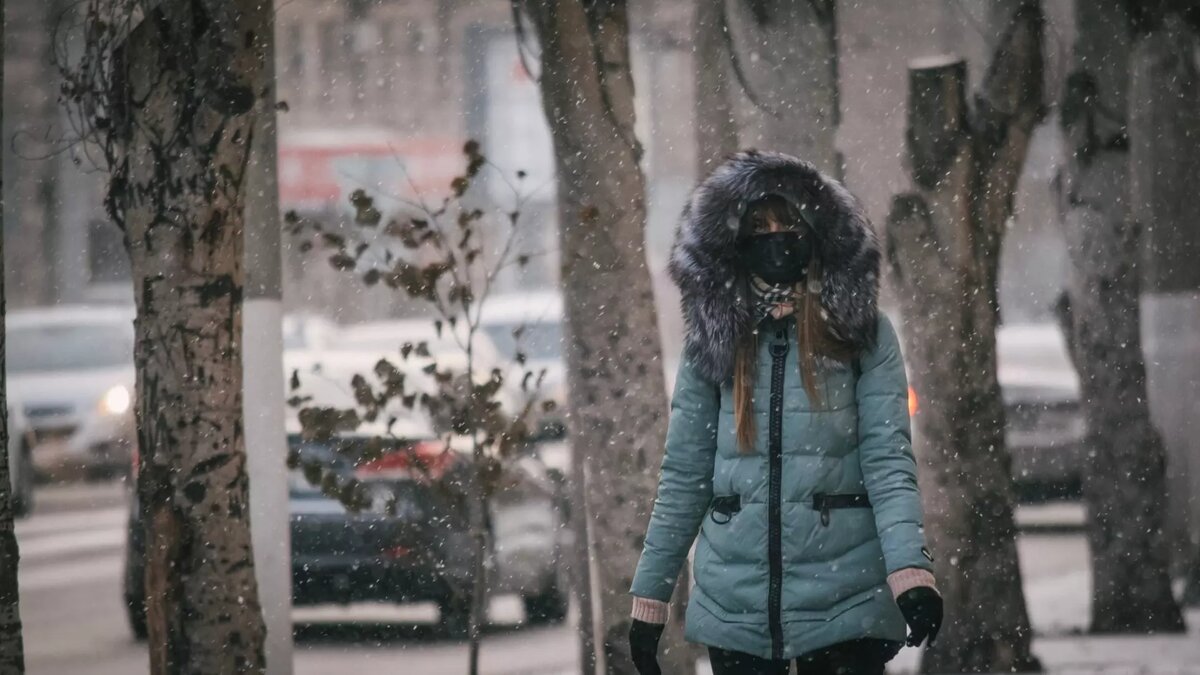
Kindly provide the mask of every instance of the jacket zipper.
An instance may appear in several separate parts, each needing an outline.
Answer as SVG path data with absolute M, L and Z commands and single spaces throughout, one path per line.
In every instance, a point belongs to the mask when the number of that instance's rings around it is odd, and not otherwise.
M 771 344 L 772 365 L 770 397 L 769 437 L 769 586 L 768 609 L 773 659 L 783 659 L 783 634 L 781 616 L 782 574 L 781 492 L 782 476 L 782 417 L 784 392 L 785 362 L 789 347 L 784 330 L 778 330 L 775 338 L 785 340 Z

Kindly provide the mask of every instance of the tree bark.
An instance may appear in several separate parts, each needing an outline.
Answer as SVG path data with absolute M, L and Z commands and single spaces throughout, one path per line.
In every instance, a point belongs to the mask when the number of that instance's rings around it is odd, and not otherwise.
M 1089 458 L 1083 469 L 1084 496 L 1088 507 L 1088 534 L 1093 570 L 1091 630 L 1097 633 L 1183 631 L 1184 621 L 1172 594 L 1168 572 L 1168 550 L 1164 535 L 1166 493 L 1164 444 L 1150 420 L 1140 333 L 1139 227 L 1130 208 L 1130 171 L 1127 120 L 1131 41 L 1130 18 L 1122 0 L 1102 0 L 1077 6 L 1077 34 L 1073 69 L 1067 80 L 1060 117 L 1068 155 L 1058 179 L 1060 209 L 1070 265 L 1064 316 L 1087 419 Z
M 967 63 L 950 57 L 911 63 L 909 71 L 907 159 L 914 190 L 895 197 L 888 219 L 887 248 L 894 285 L 902 307 L 905 354 L 920 409 L 915 418 L 927 521 L 938 580 L 948 618 L 938 642 L 924 652 L 923 672 L 1004 672 L 1041 670 L 1030 649 L 1032 635 L 1023 594 L 1016 550 L 1010 460 L 1004 442 L 1004 411 L 996 371 L 997 284 L 1002 236 L 1031 134 L 1042 115 L 1042 14 L 1039 2 L 1023 0 L 1010 16 L 971 108 L 967 103 Z
M 695 119 L 696 171 L 697 180 L 707 175 L 725 158 L 738 150 L 738 131 L 731 96 L 732 89 L 729 53 L 729 41 L 723 8 L 724 0 L 695 0 L 693 20 L 693 106 Z
M 264 629 L 255 580 L 242 417 L 242 365 L 241 358 L 245 181 L 255 119 L 255 88 L 264 59 L 261 38 L 270 28 L 271 5 L 246 0 L 159 4 L 134 30 L 118 55 L 124 80 L 116 84 L 128 105 L 115 119 L 121 134 L 122 160 L 113 168 L 110 203 L 125 231 L 131 255 L 137 311 L 135 352 L 140 460 L 138 488 L 147 545 L 146 590 L 151 672 L 158 674 L 262 673 L 264 669 Z
M 1149 403 L 1153 422 L 1162 431 L 1168 460 L 1168 540 L 1176 542 L 1174 570 L 1186 579 L 1184 602 L 1200 604 L 1200 422 L 1194 414 L 1194 403 L 1200 395 L 1200 273 L 1200 202 L 1192 197 L 1196 185 L 1200 184 L 1200 65 L 1194 55 L 1200 46 L 1200 25 L 1191 25 L 1180 12 L 1162 12 L 1158 2 L 1140 4 L 1146 12 L 1136 21 L 1129 102 L 1131 188 L 1134 219 L 1144 226 L 1142 249 L 1142 323 Z
M 13 525 L 14 516 L 12 506 L 13 492 L 9 467 L 8 407 L 6 393 L 6 343 L 5 330 L 0 325 L 0 675 L 19 675 L 24 672 L 24 661 L 21 618 L 20 617 L 18 580 L 19 552 Z M 4 256 L 4 235 L 3 210 L 0 208 L 0 323 L 5 318 Z M 0 56 L 4 53 L 4 24 L 0 20 Z M 3 87 L 4 64 L 0 61 L 0 91 Z M 3 173 L 0 167 L 0 195 L 3 191 Z M 4 16 L 4 1 L 0 0 L 0 17 Z M 0 127 L 3 126 L 3 106 L 0 106 Z
M 591 4 L 578 0 L 528 0 L 525 4 L 542 50 L 541 86 L 544 108 L 554 139 L 558 180 L 561 268 L 567 329 L 571 416 L 570 429 L 577 469 L 586 471 L 586 499 L 593 538 L 601 547 L 594 573 L 598 578 L 603 654 L 608 673 L 634 673 L 627 642 L 630 605 L 628 592 L 651 508 L 665 437 L 667 408 L 654 297 L 646 262 L 644 235 L 646 212 L 644 176 L 639 165 L 642 151 L 634 133 L 633 83 L 629 65 L 627 4 L 622 0 Z M 678 661 L 687 650 L 677 640 L 667 640 L 662 655 L 666 672 L 686 672 Z
M 809 161 L 822 171 L 838 179 L 843 175 L 841 158 L 835 147 L 836 131 L 840 121 L 838 86 L 838 57 L 835 0 L 721 0 L 726 13 L 730 50 L 743 87 L 735 89 L 743 145 L 788 153 Z

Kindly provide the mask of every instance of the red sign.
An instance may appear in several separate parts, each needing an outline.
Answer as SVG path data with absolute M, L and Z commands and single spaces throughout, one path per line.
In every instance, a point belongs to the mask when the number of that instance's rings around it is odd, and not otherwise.
M 448 194 L 451 181 L 464 171 L 463 140 L 448 138 L 412 138 L 387 129 L 310 130 L 284 131 L 280 133 L 278 170 L 281 202 L 284 209 L 319 210 L 349 208 L 349 196 L 357 189 L 365 190 L 379 201 L 381 207 L 400 206 L 403 200 L 421 199 L 433 206 Z

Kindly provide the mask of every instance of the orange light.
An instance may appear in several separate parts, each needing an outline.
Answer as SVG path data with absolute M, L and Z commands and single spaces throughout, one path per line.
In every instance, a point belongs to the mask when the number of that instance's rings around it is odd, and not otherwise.
M 907 393 L 908 405 L 908 410 L 910 417 L 914 416 L 918 411 L 918 399 L 915 390 L 910 386 Z

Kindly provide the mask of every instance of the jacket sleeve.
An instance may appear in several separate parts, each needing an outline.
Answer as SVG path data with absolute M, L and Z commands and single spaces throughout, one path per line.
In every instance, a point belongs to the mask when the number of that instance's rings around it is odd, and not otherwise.
M 917 481 L 917 469 L 912 449 L 908 401 L 907 379 L 896 333 L 890 321 L 881 313 L 875 347 L 862 355 L 856 394 L 859 418 L 858 429 L 860 461 L 866 489 L 873 508 L 877 528 L 888 574 L 906 568 L 932 569 L 932 561 L 925 546 L 922 506 Z
M 699 374 L 685 355 L 679 367 L 672 399 L 665 453 L 655 502 L 630 592 L 635 596 L 665 601 L 669 600 L 681 568 L 696 537 L 703 518 L 711 502 L 719 409 L 719 388 Z

